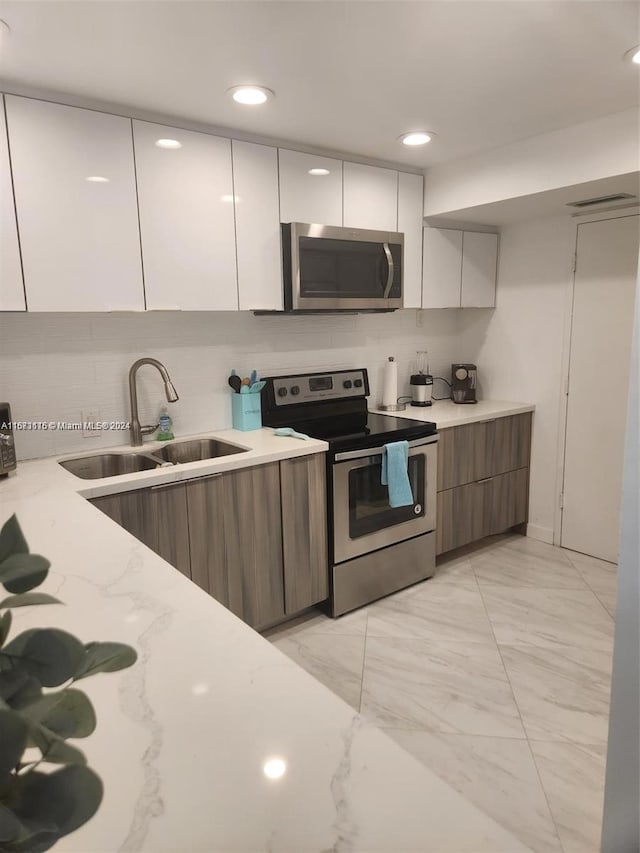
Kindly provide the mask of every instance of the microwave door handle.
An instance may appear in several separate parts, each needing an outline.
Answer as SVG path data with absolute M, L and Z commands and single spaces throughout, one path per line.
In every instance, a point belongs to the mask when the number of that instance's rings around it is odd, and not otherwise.
M 394 274 L 394 263 L 391 251 L 388 243 L 386 241 L 383 245 L 383 249 L 386 256 L 388 268 L 388 273 L 386 285 L 384 291 L 383 298 L 388 298 L 392 287 Z

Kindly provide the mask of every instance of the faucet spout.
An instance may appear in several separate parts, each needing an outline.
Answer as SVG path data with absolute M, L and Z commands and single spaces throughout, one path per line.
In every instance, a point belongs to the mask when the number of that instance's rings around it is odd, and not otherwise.
M 158 370 L 163 380 L 167 402 L 176 402 L 179 398 L 178 394 L 164 365 L 156 359 L 149 357 L 144 357 L 136 361 L 130 368 L 129 375 L 130 419 L 130 434 L 132 446 L 141 446 L 143 442 L 143 435 L 152 433 L 157 428 L 157 424 L 141 426 L 139 420 L 136 379 L 139 368 L 148 364 L 153 366 Z

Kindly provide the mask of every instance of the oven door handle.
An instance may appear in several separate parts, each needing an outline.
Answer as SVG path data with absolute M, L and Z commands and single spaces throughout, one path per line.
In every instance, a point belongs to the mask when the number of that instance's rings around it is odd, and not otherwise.
M 367 448 L 359 450 L 340 452 L 335 455 L 335 462 L 340 462 L 378 455 L 382 455 L 383 451 L 383 447 L 379 447 Z M 439 436 L 435 435 L 424 438 L 409 441 L 409 448 L 412 449 L 437 443 L 438 437 Z

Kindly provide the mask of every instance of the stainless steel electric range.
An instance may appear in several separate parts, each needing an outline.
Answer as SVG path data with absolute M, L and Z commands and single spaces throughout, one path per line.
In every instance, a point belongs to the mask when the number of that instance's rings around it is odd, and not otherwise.
M 432 575 L 435 570 L 436 477 L 437 473 L 437 433 L 435 424 L 367 412 L 368 378 L 366 368 L 269 377 L 262 392 L 263 422 L 265 426 L 288 427 L 328 442 L 327 475 L 330 598 L 329 604 L 331 616 L 338 616 Z M 398 508 L 390 507 L 387 487 L 381 484 L 381 464 L 384 444 L 407 439 L 409 446 L 408 470 L 414 501 L 412 505 Z

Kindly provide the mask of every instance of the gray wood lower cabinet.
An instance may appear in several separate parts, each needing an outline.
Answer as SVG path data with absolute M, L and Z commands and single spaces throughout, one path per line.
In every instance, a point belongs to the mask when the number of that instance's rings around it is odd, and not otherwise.
M 326 481 L 324 456 L 317 455 L 310 457 L 302 457 L 280 462 L 281 480 L 283 545 L 285 581 L 285 612 L 291 614 L 328 598 L 328 568 L 326 522 Z
M 179 484 L 154 487 L 93 499 L 93 504 L 249 624 L 259 629 L 327 598 L 328 594 L 325 459 L 323 453 L 187 480 Z
M 439 492 L 437 498 L 436 554 L 441 554 L 493 534 L 503 532 L 527 520 L 529 468 L 518 470 Z
M 190 562 L 190 552 L 186 492 L 184 483 L 148 488 L 92 499 L 94 505 L 188 577 L 191 577 Z
M 532 416 L 529 412 L 440 430 L 438 446 L 438 480 L 436 540 L 436 553 L 440 554 L 498 532 L 502 532 L 527 520 L 531 431 Z
M 192 578 L 233 612 L 253 627 L 260 628 L 284 616 L 284 590 L 279 466 L 278 462 L 186 483 L 191 549 Z

